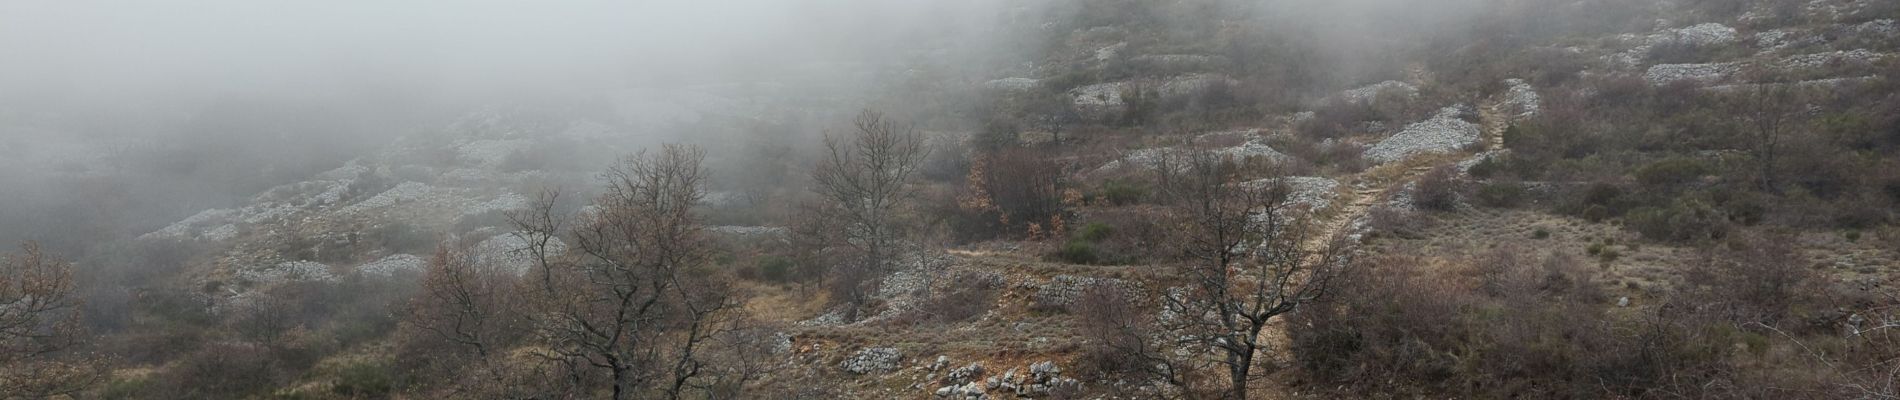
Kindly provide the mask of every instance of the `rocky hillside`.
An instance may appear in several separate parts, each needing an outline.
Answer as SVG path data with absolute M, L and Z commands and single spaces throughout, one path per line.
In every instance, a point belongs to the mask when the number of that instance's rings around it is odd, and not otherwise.
M 78 398 L 268 398 L 603 397 L 606 377 L 566 372 L 579 367 L 527 327 L 505 347 L 466 351 L 407 320 L 440 275 L 439 247 L 525 280 L 547 264 L 517 221 L 544 205 L 574 222 L 603 219 L 601 172 L 618 158 L 667 142 L 698 144 L 712 173 L 695 213 L 717 244 L 706 274 L 734 292 L 733 337 L 720 336 L 698 384 L 709 398 L 1232 398 L 1238 385 L 1246 398 L 1451 397 L 1669 397 L 1886 398 L 1897 393 L 1887 372 L 1900 318 L 1900 172 L 1900 5 L 1875 1 L 1475 1 L 1356 10 L 1351 33 L 1314 18 L 1326 7 L 1295 2 L 1115 1 L 1052 3 L 1053 12 L 1010 11 L 1005 21 L 1037 49 L 1023 58 L 967 70 L 941 67 L 951 56 L 926 49 L 872 69 L 878 88 L 866 96 L 760 82 L 697 86 L 567 107 L 493 107 L 397 140 L 327 171 L 263 191 L 238 207 L 208 209 L 137 238 L 140 246 L 176 249 L 181 267 L 123 296 L 124 325 L 95 344 L 115 358 L 101 384 Z M 848 138 L 843 117 L 864 103 L 915 126 L 928 150 L 906 181 L 892 261 L 872 277 L 849 276 L 854 234 L 865 227 L 828 224 L 810 182 L 826 155 L 822 131 Z M 1293 295 L 1256 330 L 1214 338 L 1179 321 L 1232 319 L 1243 313 L 1189 308 L 1214 275 L 1226 280 L 1262 264 L 1287 266 L 1277 277 L 1327 289 Z M 1273 207 L 1243 207 L 1235 245 L 1213 251 L 1242 260 L 1210 270 L 1191 239 L 1208 225 L 1178 186 L 1209 170 L 1194 159 L 1218 160 L 1217 187 L 1272 193 Z M 583 246 L 576 235 L 557 236 L 541 249 L 557 258 Z M 229 381 L 183 376 L 257 370 Z M 1266 281 L 1232 278 L 1235 291 L 1269 286 Z M 1248 359 L 1229 356 L 1244 341 Z

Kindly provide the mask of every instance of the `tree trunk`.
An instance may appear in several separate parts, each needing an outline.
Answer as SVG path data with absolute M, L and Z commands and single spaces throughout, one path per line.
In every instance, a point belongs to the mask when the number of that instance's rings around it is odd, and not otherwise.
M 612 369 L 613 388 L 612 399 L 617 400 L 623 400 L 628 398 L 630 390 L 629 386 L 627 368 L 623 366 L 616 365 Z
M 1252 351 L 1250 350 L 1242 354 L 1234 354 L 1229 356 L 1230 360 L 1230 372 L 1231 384 L 1227 398 L 1230 400 L 1244 400 L 1247 398 L 1248 386 L 1248 378 L 1250 374 Z

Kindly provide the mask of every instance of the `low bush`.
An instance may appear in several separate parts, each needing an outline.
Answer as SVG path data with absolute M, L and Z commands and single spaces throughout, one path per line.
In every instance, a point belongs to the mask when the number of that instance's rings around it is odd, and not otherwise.
M 343 366 L 337 372 L 336 382 L 332 388 L 332 393 L 352 398 L 379 398 L 387 395 L 395 389 L 398 372 L 385 364 L 373 362 L 358 362 Z
M 1656 189 L 1675 189 L 1679 186 L 1693 182 L 1711 172 L 1711 168 L 1697 160 L 1685 157 L 1675 157 L 1642 166 L 1635 170 L 1634 174 L 1638 182 Z
M 789 282 L 792 278 L 792 273 L 795 266 L 793 261 L 789 258 L 774 256 L 766 256 L 759 259 L 756 266 L 758 277 L 763 280 L 776 283 L 782 283 Z
M 1136 204 L 1145 200 L 1149 195 L 1148 188 L 1137 183 L 1117 180 L 1111 180 L 1104 183 L 1098 191 L 1097 198 L 1111 205 L 1125 205 Z
M 1100 252 L 1093 243 L 1086 241 L 1072 239 L 1063 243 L 1063 244 L 1052 257 L 1057 260 L 1064 262 L 1076 264 L 1095 264 L 1102 261 L 1103 257 L 1101 256 Z
M 1626 221 L 1626 226 L 1652 240 L 1674 243 L 1686 243 L 1721 238 L 1727 227 L 1727 218 L 1706 204 L 1692 199 L 1678 199 L 1668 207 L 1643 207 L 1629 212 Z
M 1413 201 L 1415 205 L 1423 209 L 1439 211 L 1448 211 L 1456 208 L 1463 182 L 1455 177 L 1455 172 L 1450 166 L 1441 166 L 1428 172 L 1417 181 L 1413 193 Z
M 1474 196 L 1479 204 L 1490 207 L 1505 208 L 1516 206 L 1522 203 L 1528 195 L 1528 191 L 1521 183 L 1515 182 L 1494 181 L 1480 185 Z

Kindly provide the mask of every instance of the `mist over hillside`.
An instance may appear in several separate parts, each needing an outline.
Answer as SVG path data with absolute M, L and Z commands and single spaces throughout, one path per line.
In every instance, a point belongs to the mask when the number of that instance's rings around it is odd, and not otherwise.
M 1589 398 L 1894 398 L 1900 335 L 1900 3 L 1846 0 L 1122 0 L 338 1 L 134 0 L 0 3 L 0 399 L 505 398 L 723 399 L 912 398 L 976 399 Z

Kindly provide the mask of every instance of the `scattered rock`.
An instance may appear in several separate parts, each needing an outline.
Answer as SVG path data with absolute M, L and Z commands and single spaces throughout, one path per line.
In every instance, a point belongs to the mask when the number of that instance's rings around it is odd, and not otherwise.
M 329 266 L 320 263 L 309 261 L 288 261 L 266 266 L 257 266 L 241 269 L 235 272 L 237 280 L 258 284 L 270 284 L 295 281 L 312 281 L 333 282 L 338 280 L 337 276 L 332 273 Z
M 1900 35 L 1900 23 L 1893 19 L 1881 19 L 1867 22 L 1856 26 L 1856 31 L 1863 34 L 1876 36 L 1891 37 L 1896 35 Z
M 1093 118 L 1102 118 L 1121 111 L 1123 106 L 1122 92 L 1126 84 L 1122 82 L 1110 82 L 1087 85 L 1075 88 L 1069 92 L 1077 112 Z
M 1741 70 L 1741 65 L 1737 63 L 1708 63 L 1704 64 L 1661 64 L 1650 67 L 1644 74 L 1644 80 L 1653 85 L 1664 85 L 1677 82 L 1688 81 L 1707 83 L 1723 79 Z
M 518 275 L 526 273 L 535 266 L 536 260 L 530 250 L 531 244 L 524 233 L 515 232 L 495 235 L 476 244 L 472 250 L 477 262 L 486 264 L 512 272 Z M 567 246 L 557 237 L 548 239 L 547 247 L 548 257 L 558 256 L 565 253 Z
M 1164 55 L 1143 55 L 1134 57 L 1130 60 L 1145 69 L 1167 71 L 1187 71 L 1205 69 L 1217 64 L 1224 62 L 1224 58 L 1213 56 L 1194 54 L 1166 54 Z
M 399 274 L 412 273 L 420 273 L 424 271 L 426 263 L 422 257 L 408 254 L 395 254 L 357 267 L 356 271 L 361 274 L 378 277 L 391 277 Z
M 1419 89 L 1411 84 L 1394 80 L 1389 80 L 1358 88 L 1344 91 L 1340 94 L 1340 98 L 1348 102 L 1364 103 L 1376 100 L 1380 94 L 1389 91 L 1399 94 L 1409 100 L 1418 96 Z
M 1191 98 L 1205 94 L 1217 87 L 1230 86 L 1238 82 L 1226 75 L 1206 73 L 1199 73 L 1174 77 L 1162 82 L 1157 89 L 1158 94 L 1166 99 L 1176 99 Z
M 469 142 L 457 147 L 457 156 L 459 160 L 469 164 L 486 168 L 493 168 L 501 166 L 514 154 L 525 151 L 532 146 L 533 142 L 525 139 L 483 139 Z
M 1037 286 L 1036 290 L 1031 299 L 1033 304 L 1037 307 L 1063 308 L 1072 304 L 1084 290 L 1098 284 L 1106 284 L 1124 287 L 1128 284 L 1118 279 L 1108 278 L 1087 277 L 1068 275 L 1057 275 L 1044 284 Z
M 977 363 L 972 363 L 966 366 L 952 370 L 946 377 L 948 383 L 955 384 L 965 384 L 972 383 L 985 372 L 981 362 Z
M 1512 113 L 1515 118 L 1528 118 L 1536 115 L 1541 106 L 1541 98 L 1533 86 L 1521 79 L 1512 78 L 1504 81 L 1510 87 L 1505 95 L 1503 105 L 1507 111 Z
M 1792 41 L 1795 36 L 1795 32 L 1787 29 L 1775 29 L 1756 33 L 1754 37 L 1756 46 L 1761 48 L 1770 50 L 1779 48 L 1788 44 Z
M 1030 78 L 1012 77 L 993 80 L 986 82 L 984 86 L 990 89 L 1013 91 L 1026 91 L 1034 88 L 1039 84 L 1039 80 Z
M 1651 44 L 1659 44 L 1663 42 L 1672 42 L 1699 45 L 1713 45 L 1730 43 L 1735 41 L 1737 36 L 1737 29 L 1718 23 L 1704 23 L 1696 25 L 1673 30 L 1662 33 L 1659 40 L 1657 36 L 1651 36 Z
M 1125 41 L 1100 48 L 1094 52 L 1094 59 L 1099 62 L 1103 61 L 1107 61 L 1114 58 L 1129 45 Z
M 1637 45 L 1629 50 L 1609 56 L 1610 61 L 1628 67 L 1636 67 L 1642 65 L 1650 52 L 1655 46 L 1663 45 L 1682 44 L 1700 46 L 1727 44 L 1737 40 L 1737 32 L 1734 28 L 1716 23 L 1705 23 L 1697 25 L 1654 33 L 1646 36 L 1624 35 L 1623 39 L 1636 41 Z
M 429 197 L 434 189 L 429 185 L 417 182 L 409 181 L 397 185 L 372 197 L 343 208 L 340 212 L 349 213 L 356 213 L 403 203 L 417 201 Z
M 861 350 L 849 357 L 841 363 L 841 368 L 848 372 L 860 375 L 872 373 L 882 373 L 895 370 L 902 358 L 901 353 L 896 348 L 882 347 L 874 347 Z
M 1375 163 L 1387 163 L 1401 160 L 1412 156 L 1431 153 L 1452 152 L 1477 142 L 1482 137 L 1479 125 L 1462 120 L 1460 116 L 1466 112 L 1463 106 L 1452 106 L 1442 109 L 1432 118 L 1406 126 L 1403 131 L 1374 145 L 1363 153 L 1364 158 Z
M 1338 195 L 1339 182 L 1331 178 L 1307 176 L 1303 177 L 1287 177 L 1263 179 L 1242 183 L 1247 187 L 1255 189 L 1263 188 L 1275 184 L 1284 184 L 1288 191 L 1288 204 L 1293 205 L 1302 205 L 1311 210 L 1318 210 L 1328 207 L 1332 199 Z
M 782 332 L 774 332 L 772 338 L 772 344 L 769 350 L 772 354 L 786 354 L 793 350 L 794 343 L 792 335 Z
M 1864 49 L 1797 55 L 1784 58 L 1779 64 L 1784 68 L 1802 70 L 1815 69 L 1837 65 L 1862 65 L 1880 60 L 1884 55 Z
M 460 212 L 462 216 L 472 216 L 495 212 L 500 212 L 527 209 L 531 202 L 524 196 L 513 193 L 504 193 L 486 201 L 472 204 L 462 208 Z

